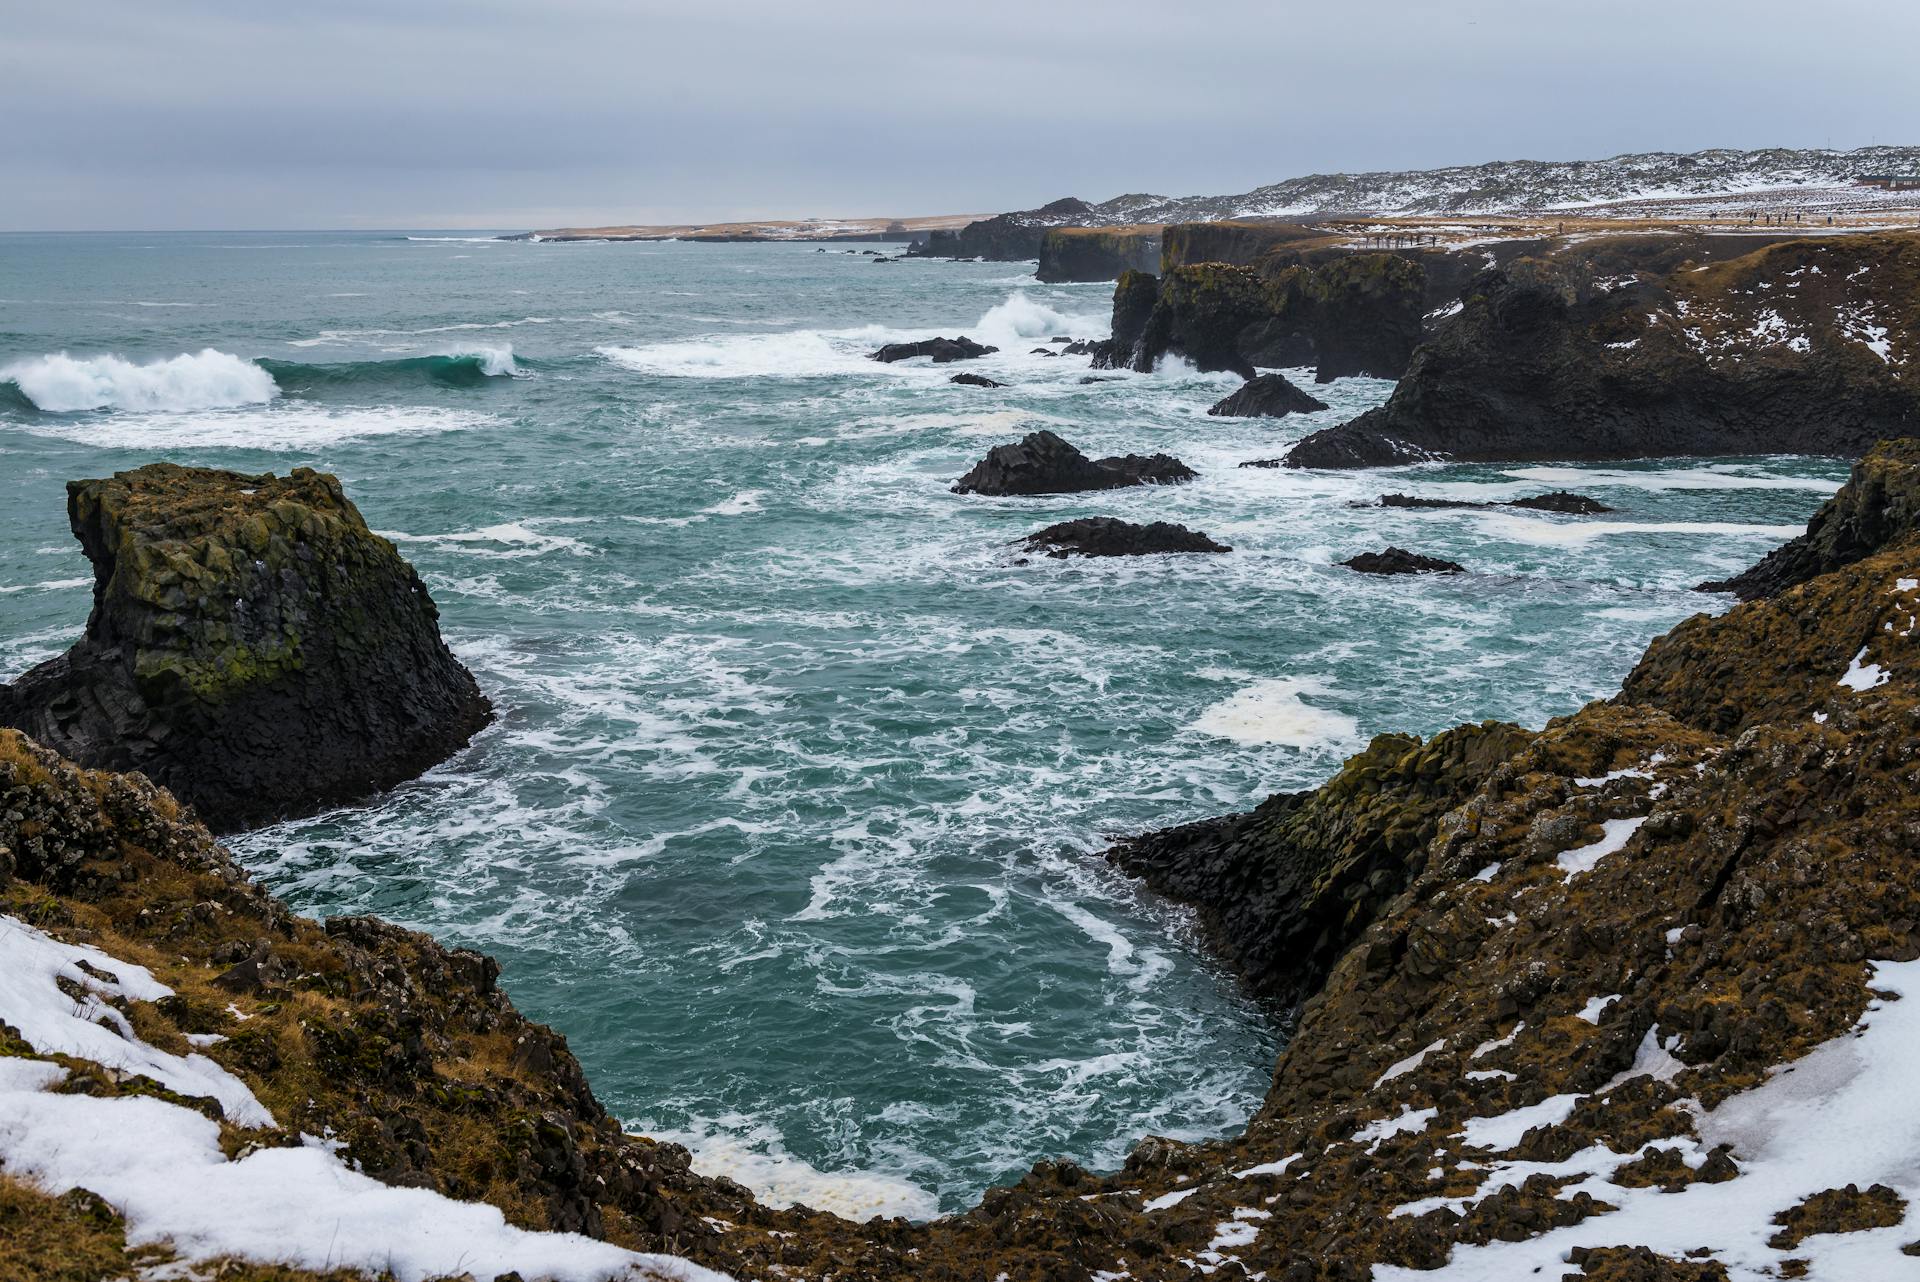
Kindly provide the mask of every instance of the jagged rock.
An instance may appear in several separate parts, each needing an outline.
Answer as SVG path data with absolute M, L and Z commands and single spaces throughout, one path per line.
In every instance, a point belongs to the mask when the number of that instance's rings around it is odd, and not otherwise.
M 1920 432 L 1920 381 L 1910 375 L 1915 340 L 1890 318 L 1910 314 L 1920 301 L 1920 238 L 1877 234 L 1782 241 L 1722 262 L 1673 264 L 1661 237 L 1620 238 L 1623 243 L 1584 243 L 1482 273 L 1468 287 L 1461 312 L 1441 322 L 1418 350 L 1387 404 L 1302 440 L 1287 457 L 1299 467 L 1384 466 L 1439 458 L 1491 461 L 1806 453 L 1857 456 L 1877 440 Z M 1619 266 L 1636 254 L 1650 270 L 1602 277 L 1596 262 Z
M 1061 355 L 1065 356 L 1074 355 L 1091 355 L 1099 348 L 1100 344 L 1087 340 L 1072 340 L 1065 347 L 1061 348 Z
M 1744 601 L 1773 596 L 1819 575 L 1836 570 L 1881 550 L 1889 541 L 1910 535 L 1920 524 L 1920 441 L 1908 439 L 1881 443 L 1854 465 L 1848 483 L 1816 514 L 1805 533 L 1767 555 L 1761 562 L 1727 581 L 1702 583 L 1696 591 L 1731 592 Z
M 1030 434 L 1017 443 L 998 445 L 952 487 L 954 494 L 1023 495 L 1088 491 L 1155 483 L 1180 483 L 1197 475 L 1178 460 L 1163 454 L 1149 456 L 1131 455 L 1092 460 L 1050 430 Z
M 95 570 L 94 602 L 84 637 L 68 652 L 0 688 L 0 724 L 15 726 L 85 765 L 143 772 L 190 803 L 217 829 L 247 826 L 340 804 L 410 779 L 458 750 L 490 717 L 490 704 L 438 636 L 436 608 L 416 573 L 388 542 L 371 532 L 334 477 L 299 468 L 285 478 L 155 464 L 106 479 L 69 483 L 69 522 Z
M 1062 353 L 1054 348 L 1048 347 L 1037 347 L 1030 350 L 1029 355 L 1048 357 L 1059 357 Z
M 1278 417 L 1293 413 L 1311 413 L 1329 408 L 1327 404 L 1300 390 L 1279 373 L 1258 374 L 1208 410 L 1210 416 L 1243 417 L 1266 416 Z
M 1040 255 L 1043 238 L 1050 229 L 1077 225 L 1087 220 L 1093 209 L 1087 202 L 1069 196 L 1032 210 L 1011 212 L 972 222 L 959 229 L 937 229 L 930 232 L 925 242 L 912 245 L 907 252 L 909 256 L 1012 261 L 1035 259 Z
M 887 344 L 869 355 L 869 359 L 887 363 L 927 356 L 936 364 L 979 358 L 999 351 L 997 347 L 979 344 L 963 335 L 953 339 L 939 337 L 908 343 Z
M 1413 553 L 1390 545 L 1384 552 L 1361 554 L 1339 563 L 1359 572 L 1378 575 L 1389 575 L 1464 572 L 1464 567 L 1454 562 Z
M 950 377 L 949 382 L 954 384 L 992 388 L 1000 388 L 1006 385 L 981 375 L 969 373 L 961 373 Z
M 1120 376 L 1085 376 L 1077 381 L 1081 385 L 1116 382 L 1125 381 Z
M 1174 523 L 1158 522 L 1142 525 L 1107 517 L 1096 517 L 1075 520 L 1053 525 L 1026 537 L 1022 542 L 1028 551 L 1045 552 L 1049 557 L 1063 559 L 1072 556 L 1125 556 L 1170 553 L 1226 553 L 1233 549 L 1215 542 L 1203 533 Z

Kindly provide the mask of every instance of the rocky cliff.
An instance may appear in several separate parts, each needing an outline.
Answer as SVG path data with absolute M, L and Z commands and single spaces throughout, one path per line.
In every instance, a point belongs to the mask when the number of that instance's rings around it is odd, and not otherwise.
M 1920 235 L 1891 233 L 1779 241 L 1727 259 L 1713 256 L 1733 238 L 1623 237 L 1578 242 L 1483 273 L 1468 286 L 1460 311 L 1435 327 L 1385 406 L 1306 439 L 1287 456 L 1290 465 L 1308 467 L 1380 466 L 1432 458 L 1471 460 L 1595 459 L 1786 452 L 1857 456 L 1876 440 L 1920 431 Z
M 1064 227 L 1047 230 L 1042 236 L 1038 251 L 1037 279 L 1044 283 L 1090 282 L 1117 280 L 1126 270 L 1157 271 L 1161 254 L 1161 238 L 1158 226 L 1124 227 L 1104 228 Z
M 1089 221 L 1090 204 L 1069 196 L 1032 210 L 1011 212 L 969 223 L 957 230 L 933 229 L 924 242 L 915 242 L 906 252 L 913 257 L 982 258 L 992 261 L 1019 261 L 1039 258 L 1043 238 L 1050 229 L 1083 225 Z
M 69 521 L 94 570 L 94 601 L 83 638 L 68 652 L 0 688 L 0 719 L 78 761 L 98 767 L 141 771 L 189 802 L 216 828 L 241 827 L 348 801 L 415 776 L 460 748 L 490 717 L 490 705 L 439 637 L 435 605 L 410 565 L 368 527 L 335 478 L 300 468 L 285 478 L 155 464 L 109 478 L 69 484 Z

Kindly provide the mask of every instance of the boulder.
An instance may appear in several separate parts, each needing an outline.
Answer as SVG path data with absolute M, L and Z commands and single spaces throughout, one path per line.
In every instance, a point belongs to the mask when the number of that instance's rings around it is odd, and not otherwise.
M 1384 552 L 1361 554 L 1339 563 L 1358 572 L 1379 575 L 1389 575 L 1464 572 L 1464 567 L 1457 563 L 1413 553 L 1390 545 Z
M 69 521 L 94 569 L 94 601 L 84 635 L 71 649 L 0 688 L 0 720 L 88 767 L 141 771 L 191 804 L 218 830 L 256 825 L 352 801 L 412 778 L 460 749 L 490 719 L 491 705 L 438 635 L 436 608 L 420 578 L 389 542 L 372 533 L 335 478 L 302 467 L 284 478 L 160 464 L 68 485 Z
M 1271 416 L 1280 417 L 1292 413 L 1311 413 L 1329 408 L 1327 404 L 1297 388 L 1282 375 L 1275 373 L 1258 374 L 1208 410 L 1210 416 L 1237 417 Z
M 939 364 L 978 358 L 998 351 L 997 347 L 979 344 L 963 335 L 953 339 L 937 337 L 915 342 L 887 344 L 869 355 L 869 359 L 889 363 L 925 356 L 931 358 L 932 363 Z
M 1142 525 L 1107 517 L 1093 517 L 1056 524 L 1026 537 L 1022 542 L 1028 551 L 1043 552 L 1051 558 L 1062 559 L 1072 556 L 1124 556 L 1172 553 L 1225 553 L 1233 549 L 1215 542 L 1203 533 L 1174 523 L 1158 522 Z
M 1178 460 L 1163 454 L 1149 456 L 1131 455 L 1092 460 L 1050 430 L 1031 433 L 1019 442 L 996 446 L 951 488 L 954 493 L 1004 496 L 1079 492 L 1118 488 L 1147 483 L 1179 483 L 1197 475 Z
M 1591 498 L 1564 491 L 1557 491 L 1548 494 L 1498 502 L 1485 502 L 1431 498 L 1394 493 L 1381 496 L 1375 504 L 1354 504 L 1350 506 L 1372 506 L 1414 509 L 1487 509 L 1497 507 L 1510 507 L 1574 515 L 1593 515 L 1616 510 Z M 1281 465 L 1280 459 L 1261 464 L 1268 467 Z
M 954 384 L 992 388 L 1002 388 L 1004 384 L 981 375 L 970 373 L 961 373 L 951 377 L 949 381 Z

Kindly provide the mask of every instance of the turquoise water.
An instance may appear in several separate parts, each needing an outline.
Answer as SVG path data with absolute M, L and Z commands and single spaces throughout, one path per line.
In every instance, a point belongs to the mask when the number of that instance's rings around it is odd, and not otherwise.
M 65 527 L 63 483 L 161 458 L 257 471 L 307 465 L 338 473 L 367 518 L 421 568 L 451 643 L 496 703 L 500 719 L 451 763 L 373 803 L 238 838 L 234 849 L 277 891 L 308 912 L 371 911 L 497 955 L 520 1006 L 567 1033 L 604 1101 L 633 1128 L 689 1142 L 699 1162 L 780 1198 L 860 1212 L 953 1210 L 1045 1155 L 1111 1167 L 1143 1132 L 1194 1138 L 1232 1132 L 1259 1101 L 1279 1045 L 1260 1015 L 1195 948 L 1189 920 L 1109 872 L 1097 854 L 1116 835 L 1234 808 L 1319 781 L 1372 734 L 1494 716 L 1534 725 L 1614 689 L 1650 637 L 1715 601 L 1684 589 L 1748 564 L 1804 520 L 1845 474 L 1834 460 L 1774 459 L 1563 468 L 1432 467 L 1347 475 L 1235 468 L 1384 399 L 1389 384 L 1354 378 L 1320 391 L 1333 410 L 1283 424 L 1204 417 L 1235 380 L 1176 371 L 1084 386 L 1085 362 L 1027 354 L 1051 336 L 1104 333 L 1108 286 L 1036 286 L 1023 265 L 872 261 L 802 245 L 559 245 L 363 234 L 0 236 L 0 679 L 61 651 L 84 625 L 89 569 Z M 1202 473 L 1187 487 L 1027 500 L 958 498 L 946 486 L 989 447 L 1045 425 L 1092 453 L 1170 451 Z M 1182 521 L 1236 547 L 1231 556 L 1018 565 L 1009 540 L 1053 521 L 1090 514 Z M 1618 506 L 1614 517 L 1351 508 L 1383 491 L 1504 498 L 1565 486 Z M 999 392 L 949 385 L 952 368 L 875 364 L 861 355 L 886 340 L 963 332 L 1004 350 L 969 367 L 1013 385 Z M 1411 581 L 1362 578 L 1332 562 L 1389 543 L 1465 562 L 1472 575 Z

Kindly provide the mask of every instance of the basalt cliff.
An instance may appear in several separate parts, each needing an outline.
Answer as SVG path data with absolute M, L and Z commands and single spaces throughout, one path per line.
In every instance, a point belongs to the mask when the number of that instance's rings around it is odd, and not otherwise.
M 1455 313 L 1439 321 L 1414 354 L 1386 405 L 1303 440 L 1286 458 L 1298 467 L 1382 466 L 1430 459 L 1483 460 L 1600 459 L 1682 455 L 1744 455 L 1784 452 L 1857 456 L 1876 440 L 1920 432 L 1920 235 L 1888 233 L 1781 240 L 1758 245 L 1737 236 L 1618 236 L 1560 244 L 1483 272 L 1465 287 Z
M 490 718 L 490 705 L 438 635 L 436 607 L 416 573 L 386 540 L 372 533 L 335 478 L 301 468 L 282 478 L 162 464 L 68 485 L 69 521 L 94 570 L 94 600 L 84 634 L 71 650 L 0 688 L 0 725 L 11 725 L 86 766 L 141 771 L 191 805 L 217 830 L 248 826 L 347 802 L 416 776 L 460 748 Z
M 1910 1276 L 1920 1239 L 1909 1065 L 1920 1036 L 1920 610 L 1919 445 L 1901 440 L 1874 449 L 1809 531 L 1822 551 L 1752 602 L 1692 618 L 1652 644 L 1619 693 L 1535 730 L 1489 722 L 1422 739 L 1384 734 L 1320 788 L 1122 843 L 1111 858 L 1197 910 L 1206 935 L 1291 1031 L 1265 1104 L 1240 1137 L 1197 1146 L 1147 1137 L 1112 1174 L 1046 1160 L 969 1211 L 921 1226 L 766 1208 L 737 1186 L 691 1174 L 683 1151 L 622 1134 L 598 1106 L 563 1040 L 515 1013 L 487 960 L 368 919 L 305 921 L 252 884 L 177 801 L 139 776 L 85 771 L 11 731 L 0 735 L 0 910 L 11 922 L 151 967 L 173 997 L 115 1001 L 130 1030 L 150 1044 L 202 1052 L 246 1083 L 280 1124 L 248 1127 L 181 1091 L 58 1056 L 66 1091 L 174 1104 L 218 1117 L 231 1161 L 319 1134 L 379 1178 L 491 1202 L 525 1227 L 573 1229 L 751 1277 L 870 1280 L 1263 1277 L 1291 1282 L 1542 1277 L 1658 1282 Z M 0 1184 L 0 1222 L 41 1226 L 15 1238 L 59 1264 L 83 1250 L 128 1273 L 123 1209 L 35 1187 L 11 1170 Z M 8 1033 L 0 1063 L 49 1058 L 29 1040 Z

